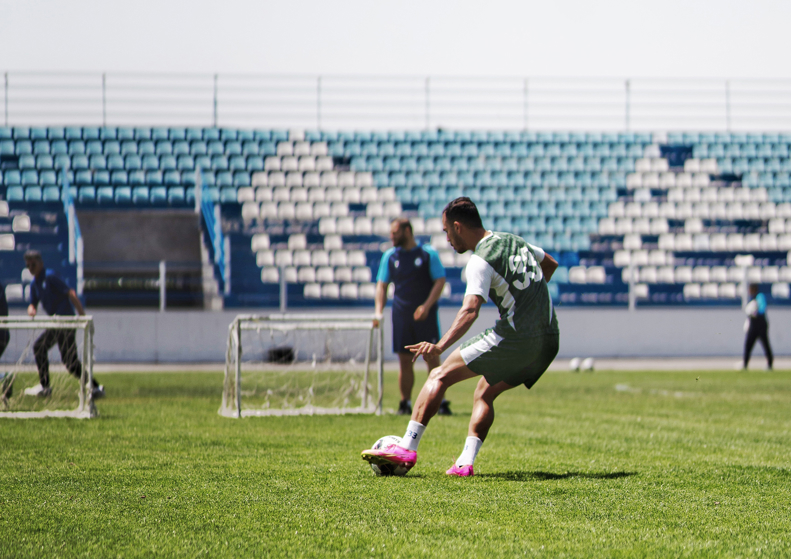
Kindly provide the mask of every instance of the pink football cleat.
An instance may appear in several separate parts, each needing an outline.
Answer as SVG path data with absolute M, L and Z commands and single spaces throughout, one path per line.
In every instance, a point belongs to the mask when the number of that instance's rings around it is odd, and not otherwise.
M 466 465 L 459 467 L 454 463 L 452 467 L 446 471 L 446 475 L 456 476 L 461 477 L 470 477 L 474 475 L 473 466 L 471 465 Z
M 415 465 L 417 459 L 417 455 L 416 451 L 411 451 L 397 445 L 393 444 L 380 449 L 372 449 L 364 450 L 361 454 L 362 458 L 372 464 L 399 466 L 409 469 Z

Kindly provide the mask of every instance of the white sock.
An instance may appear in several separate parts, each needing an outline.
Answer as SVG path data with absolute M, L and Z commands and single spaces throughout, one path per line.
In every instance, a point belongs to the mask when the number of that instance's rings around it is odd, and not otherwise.
M 402 440 L 402 447 L 412 451 L 417 451 L 420 440 L 426 427 L 418 422 L 410 421 L 405 434 Z
M 467 437 L 463 451 L 455 463 L 459 467 L 466 465 L 473 465 L 479 451 L 483 443 L 483 441 L 476 437 Z

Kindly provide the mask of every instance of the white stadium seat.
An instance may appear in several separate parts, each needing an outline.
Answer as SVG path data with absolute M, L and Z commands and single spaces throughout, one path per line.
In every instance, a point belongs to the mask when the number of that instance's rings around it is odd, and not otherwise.
M 361 216 L 354 219 L 354 234 L 360 236 L 369 236 L 373 234 L 372 221 L 370 217 L 365 216 Z
M 692 283 L 686 283 L 683 288 L 683 295 L 685 299 L 699 299 L 701 296 L 701 288 L 700 284 Z
M 267 186 L 261 186 L 256 189 L 255 193 L 256 195 L 256 201 L 260 202 L 267 201 L 273 201 L 274 193 L 272 188 Z
M 353 274 L 352 273 L 352 269 L 346 266 L 343 266 L 335 268 L 334 273 L 334 281 L 339 283 L 350 282 L 352 281 Z
M 326 250 L 314 250 L 311 254 L 311 265 L 315 267 L 325 266 L 329 266 L 329 252 Z
M 719 288 L 718 284 L 714 283 L 704 283 L 701 288 L 701 297 L 715 299 L 719 297 Z
M 657 269 L 657 283 L 662 283 L 671 284 L 675 282 L 674 270 L 673 266 L 664 266 Z
M 736 284 L 732 283 L 720 283 L 718 289 L 718 294 L 719 298 L 723 298 L 734 299 L 738 297 Z
M 261 250 L 256 253 L 256 263 L 258 267 L 274 266 L 275 264 L 274 251 L 270 250 Z
M 294 266 L 302 267 L 311 266 L 311 251 L 304 249 L 299 250 L 295 250 L 293 256 L 293 262 Z
M 348 264 L 348 256 L 346 251 L 342 250 L 331 250 L 329 254 L 329 265 L 338 267 L 347 266 Z
M 288 236 L 287 245 L 289 250 L 304 250 L 307 246 L 307 235 L 299 233 L 301 234 L 292 234 Z
M 281 160 L 281 172 L 293 172 L 298 171 L 299 167 L 298 159 L 295 157 L 283 157 Z
M 340 292 L 338 284 L 332 283 L 328 283 L 321 286 L 321 295 L 322 299 L 339 299 L 340 295 Z
M 252 187 L 268 186 L 268 173 L 259 171 L 252 174 Z
M 771 294 L 773 298 L 778 299 L 789 299 L 791 296 L 791 290 L 788 283 L 774 283 L 771 288 Z
M 260 233 L 252 236 L 251 241 L 251 250 L 254 252 L 267 249 L 270 247 L 270 239 L 268 234 L 264 233 Z
M 304 286 L 303 291 L 303 296 L 307 299 L 321 299 L 321 285 L 317 283 L 309 283 Z
M 692 271 L 692 281 L 699 283 L 705 283 L 710 282 L 710 270 L 708 266 L 695 266 Z
M 339 217 L 336 222 L 337 232 L 338 235 L 345 235 L 350 236 L 355 234 L 354 225 L 354 218 L 350 217 Z
M 254 202 L 245 202 L 242 206 L 241 213 L 242 219 L 246 222 L 261 218 L 260 217 L 260 211 L 258 203 Z
M 684 284 L 688 284 L 692 282 L 692 267 L 688 266 L 681 266 L 676 268 L 674 274 L 674 278 L 676 283 Z
M 310 155 L 311 151 L 311 147 L 309 142 L 303 141 L 296 141 L 293 146 L 293 155 L 298 156 Z
M 301 202 L 296 204 L 295 216 L 297 220 L 304 221 L 313 221 L 314 217 L 313 210 L 313 204 L 309 202 Z
M 321 141 L 313 142 L 310 147 L 310 154 L 316 156 L 327 156 L 328 152 L 328 147 L 327 142 Z
M 371 282 L 372 275 L 371 269 L 366 266 L 359 266 L 354 268 L 353 267 L 352 276 L 353 281 L 360 282 Z
M 330 283 L 334 281 L 334 271 L 332 267 L 326 266 L 321 266 L 316 269 L 315 276 L 317 282 Z
M 367 264 L 365 252 L 361 250 L 352 250 L 347 253 L 347 265 L 352 266 L 366 266 Z
M 358 285 L 355 283 L 343 283 L 340 288 L 340 298 L 354 300 L 358 299 Z
M 346 187 L 342 189 L 342 193 L 343 201 L 347 203 L 356 204 L 361 203 L 361 189 L 357 187 Z
M 334 250 L 338 250 L 342 249 L 343 245 L 342 237 L 339 235 L 325 235 L 324 242 L 324 249 L 328 251 Z
M 268 267 L 262 269 L 261 274 L 261 279 L 262 283 L 279 283 L 279 270 L 276 268 Z
M 293 154 L 293 143 L 288 141 L 281 141 L 277 143 L 276 151 L 278 156 L 291 155 Z
M 376 283 L 364 283 L 359 286 L 358 295 L 358 299 L 366 299 L 371 300 L 375 298 L 376 288 Z
M 320 182 L 322 187 L 327 188 L 337 188 L 338 182 L 338 172 L 330 169 L 326 170 L 322 170 Z
M 723 266 L 716 266 L 710 268 L 709 276 L 711 281 L 720 283 L 724 283 L 728 281 L 727 267 Z
M 242 203 L 255 201 L 255 190 L 251 187 L 242 187 L 237 190 L 237 202 Z
M 277 267 L 293 266 L 293 256 L 292 251 L 285 249 L 279 249 L 275 251 L 275 263 Z

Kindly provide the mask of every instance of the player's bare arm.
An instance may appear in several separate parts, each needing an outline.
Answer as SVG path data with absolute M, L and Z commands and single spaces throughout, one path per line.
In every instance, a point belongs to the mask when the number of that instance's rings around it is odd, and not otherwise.
M 86 314 L 79 299 L 76 294 L 75 290 L 70 290 L 68 294 L 69 299 L 74 308 L 78 314 L 78 315 L 83 316 Z
M 441 277 L 436 279 L 434 283 L 428 297 L 424 303 L 417 307 L 413 315 L 414 321 L 423 321 L 428 318 L 430 310 L 439 299 L 447 279 L 445 277 Z
M 413 362 L 421 355 L 440 355 L 448 348 L 458 341 L 469 329 L 478 317 L 480 308 L 484 301 L 480 296 L 474 295 L 469 295 L 464 298 L 462 306 L 449 329 L 437 344 L 433 344 L 425 342 L 405 347 L 413 353 Z
M 373 322 L 374 327 L 378 327 L 383 314 L 386 301 L 388 284 L 380 281 L 381 282 L 377 282 L 375 297 L 375 318 Z
M 552 258 L 549 254 L 545 253 L 544 258 L 540 264 L 546 282 L 549 282 L 554 272 L 558 267 L 558 262 Z
M 28 316 L 29 316 L 33 318 L 37 315 L 37 308 L 33 304 L 29 304 L 27 311 Z

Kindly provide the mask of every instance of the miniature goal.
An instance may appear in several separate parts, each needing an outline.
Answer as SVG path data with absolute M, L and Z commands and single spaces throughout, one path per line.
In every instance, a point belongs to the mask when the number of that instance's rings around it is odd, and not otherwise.
M 382 328 L 373 324 L 374 315 L 286 314 L 238 315 L 229 327 L 222 403 L 219 414 L 230 417 L 316 414 L 381 413 L 382 406 L 384 337 Z
M 28 418 L 53 417 L 91 418 L 97 416 L 92 389 L 94 354 L 94 324 L 91 316 L 52 316 L 44 318 L 32 318 L 25 316 L 0 317 L 0 329 L 8 332 L 8 344 L 0 359 L 0 418 Z M 40 382 L 36 363 L 35 344 L 47 331 L 55 338 L 73 333 L 77 355 L 72 357 L 82 370 L 79 379 L 72 375 L 63 364 L 57 343 L 49 350 L 49 384 L 50 392 L 46 397 L 26 395 L 25 390 L 37 386 Z

